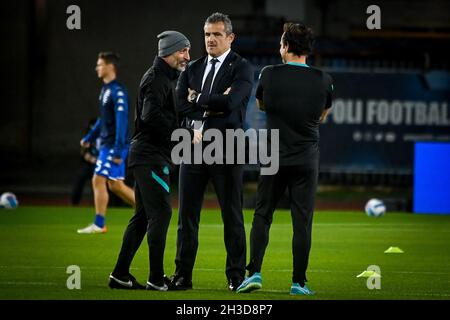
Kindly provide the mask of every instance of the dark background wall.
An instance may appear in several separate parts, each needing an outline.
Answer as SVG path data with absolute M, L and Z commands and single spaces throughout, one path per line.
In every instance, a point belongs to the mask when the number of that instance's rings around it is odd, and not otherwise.
M 93 72 L 97 53 L 102 50 L 114 50 L 121 54 L 123 62 L 119 77 L 129 90 L 131 107 L 133 107 L 139 78 L 151 63 L 157 48 L 156 35 L 167 28 L 183 31 L 192 41 L 191 57 L 196 58 L 203 54 L 202 28 L 205 17 L 215 11 L 222 11 L 242 20 L 242 16 L 262 15 L 279 16 L 289 20 L 303 20 L 314 27 L 318 35 L 337 38 L 350 38 L 352 29 L 364 29 L 368 1 L 308 1 L 288 0 L 284 1 L 232 0 L 211 4 L 202 0 L 182 1 L 106 1 L 23 0 L 11 2 L 2 2 L 1 7 L 7 46 L 3 46 L 6 85 L 4 99 L 1 109 L 0 149 L 13 154 L 39 157 L 77 152 L 80 132 L 86 125 L 88 120 L 98 114 L 97 100 L 100 83 Z M 396 28 L 424 29 L 449 28 L 450 1 L 377 1 L 382 8 L 383 29 Z M 66 7 L 76 3 L 81 9 L 82 30 L 71 30 L 66 29 Z M 264 30 L 260 30 L 260 35 L 264 35 Z
M 2 68 L 3 72 L 2 101 L 0 105 L 0 178 L 4 184 L 31 184 L 42 181 L 43 173 L 50 184 L 66 175 L 68 180 L 77 165 L 80 139 L 89 120 L 98 115 L 98 96 L 101 85 L 94 71 L 98 51 L 110 50 L 120 52 L 123 64 L 118 76 L 128 89 L 130 98 L 130 124 L 134 116 L 134 107 L 138 84 L 141 76 L 151 64 L 157 51 L 156 35 L 167 28 L 184 32 L 192 41 L 191 58 L 196 59 L 204 53 L 202 29 L 205 18 L 216 10 L 230 15 L 237 35 L 235 50 L 250 58 L 258 58 L 262 53 L 272 55 L 272 61 L 278 63 L 278 44 L 282 23 L 287 20 L 303 21 L 312 26 L 318 37 L 318 50 L 326 57 L 336 57 L 343 54 L 358 56 L 365 61 L 371 53 L 388 56 L 396 53 L 395 59 L 413 57 L 426 68 L 426 60 L 440 61 L 439 67 L 450 68 L 447 61 L 450 36 L 450 1 L 386 0 L 375 2 L 382 8 L 382 31 L 369 32 L 366 28 L 366 9 L 373 1 L 339 0 L 234 0 L 211 2 L 199 0 L 184 1 L 138 0 L 121 1 L 90 0 L 21 0 L 17 1 L 2 1 L 0 5 L 2 34 Z M 74 3 L 81 8 L 81 30 L 67 30 L 66 25 L 66 8 Z M 271 42 L 267 48 L 253 44 L 252 39 Z M 323 59 L 315 59 L 315 65 L 322 67 Z M 439 60 L 429 48 L 434 48 Z M 379 45 L 380 38 L 384 44 Z
M 94 69 L 98 52 L 108 50 L 120 52 L 123 63 L 119 77 L 129 90 L 131 110 L 133 108 L 138 84 L 141 76 L 151 64 L 157 51 L 156 34 L 168 29 L 180 30 L 192 40 L 192 57 L 199 57 L 202 53 L 202 28 L 204 19 L 210 14 L 212 9 L 198 1 L 189 1 L 188 5 L 167 1 L 97 1 L 20 1 L 1 11 L 11 13 L 6 23 L 11 31 L 7 33 L 10 44 L 7 53 L 8 84 L 7 93 L 8 108 L 2 107 L 1 116 L 0 149 L 20 155 L 26 154 L 37 157 L 67 154 L 78 151 L 78 141 L 88 120 L 98 114 L 97 100 L 101 84 L 97 78 Z M 66 25 L 66 8 L 72 4 L 77 4 L 81 9 L 82 30 L 67 30 Z M 226 5 L 217 5 L 213 9 L 240 14 L 249 13 L 251 7 L 249 1 L 227 1 Z

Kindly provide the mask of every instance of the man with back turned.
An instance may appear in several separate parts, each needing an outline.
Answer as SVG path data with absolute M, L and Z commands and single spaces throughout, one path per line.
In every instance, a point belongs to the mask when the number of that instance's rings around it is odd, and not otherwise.
M 256 93 L 257 103 L 260 109 L 266 112 L 268 130 L 279 129 L 279 151 L 280 169 L 275 175 L 261 175 L 258 183 L 257 200 L 250 238 L 250 262 L 247 267 L 249 274 L 237 291 L 243 293 L 262 288 L 261 269 L 264 255 L 269 239 L 269 232 L 275 207 L 287 188 L 289 192 L 293 230 L 292 250 L 293 256 L 293 273 L 290 295 L 311 295 L 315 293 L 307 286 L 306 272 L 311 244 L 311 235 L 315 195 L 317 186 L 319 159 L 319 125 L 325 118 L 330 110 L 333 86 L 331 77 L 327 73 L 307 65 L 305 60 L 312 50 L 313 35 L 311 29 L 301 24 L 285 23 L 280 43 L 280 54 L 284 64 L 265 67 L 262 71 Z

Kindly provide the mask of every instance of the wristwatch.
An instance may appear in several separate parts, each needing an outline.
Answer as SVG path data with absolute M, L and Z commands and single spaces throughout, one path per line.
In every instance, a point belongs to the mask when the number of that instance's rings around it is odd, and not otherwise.
M 188 100 L 190 103 L 194 103 L 196 100 L 198 96 L 198 93 L 196 92 L 192 93 L 188 98 Z

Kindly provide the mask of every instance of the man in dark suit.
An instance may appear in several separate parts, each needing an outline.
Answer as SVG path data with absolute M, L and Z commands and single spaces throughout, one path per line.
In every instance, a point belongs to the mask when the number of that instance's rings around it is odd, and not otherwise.
M 253 83 L 253 71 L 250 63 L 231 50 L 231 44 L 234 39 L 231 22 L 227 15 L 220 13 L 214 13 L 206 19 L 204 27 L 205 46 L 208 55 L 192 62 L 180 76 L 177 87 L 180 114 L 185 116 L 185 125 L 202 130 L 205 135 L 208 129 L 217 129 L 225 136 L 226 129 L 237 129 L 242 128 Z M 198 246 L 198 234 L 201 208 L 205 189 L 210 178 L 211 179 L 219 201 L 224 227 L 224 240 L 227 252 L 226 265 L 226 274 L 229 289 L 235 291 L 245 277 L 246 241 L 242 209 L 243 164 L 221 164 L 206 164 L 182 163 L 180 167 L 179 194 L 179 215 L 177 240 L 176 269 L 170 288 L 177 290 L 192 289 L 192 273 Z

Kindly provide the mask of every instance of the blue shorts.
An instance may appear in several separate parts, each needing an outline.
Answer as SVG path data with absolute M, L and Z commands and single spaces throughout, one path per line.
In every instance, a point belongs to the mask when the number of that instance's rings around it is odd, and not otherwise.
M 128 153 L 128 148 L 124 148 L 121 152 L 122 163 L 119 165 L 113 162 L 112 159 L 113 148 L 107 147 L 100 147 L 99 154 L 96 163 L 95 174 L 105 177 L 110 180 L 125 180 L 125 171 Z

